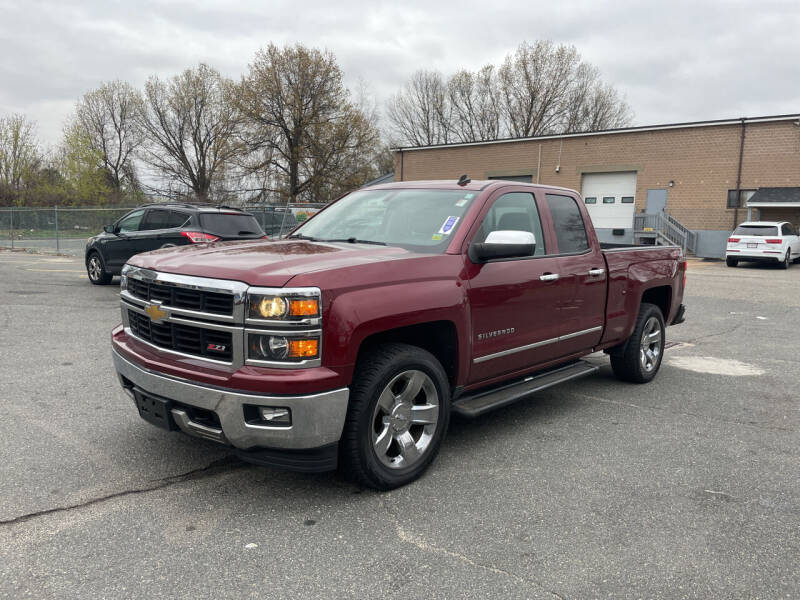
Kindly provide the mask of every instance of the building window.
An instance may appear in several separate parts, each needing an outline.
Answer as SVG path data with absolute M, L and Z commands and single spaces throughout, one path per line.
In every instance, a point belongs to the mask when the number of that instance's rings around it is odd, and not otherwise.
M 597 198 L 595 197 L 586 197 L 585 200 L 585 204 L 596 204 L 597 202 Z
M 740 189 L 737 199 L 737 190 L 728 190 L 727 201 L 727 208 L 731 209 L 734 208 L 741 208 L 745 206 L 747 201 L 755 194 L 756 190 L 750 190 Z
M 603 204 L 611 204 L 615 203 L 615 197 L 603 197 Z
M 622 197 L 621 200 L 622 203 L 634 203 L 634 197 L 630 196 L 626 197 Z

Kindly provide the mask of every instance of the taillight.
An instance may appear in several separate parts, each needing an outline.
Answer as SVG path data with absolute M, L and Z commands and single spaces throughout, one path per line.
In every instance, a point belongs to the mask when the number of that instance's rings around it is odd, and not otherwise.
M 766 239 L 765 242 L 769 244 L 782 244 L 783 239 Z
M 738 243 L 740 240 L 740 238 L 736 238 L 732 237 L 727 240 L 730 243 Z
M 686 279 L 688 263 L 685 259 L 683 262 L 683 289 L 685 289 L 686 285 Z
M 192 243 L 196 243 L 213 242 L 221 239 L 220 237 L 205 233 L 201 232 L 183 231 L 180 233 L 185 237 L 189 239 Z

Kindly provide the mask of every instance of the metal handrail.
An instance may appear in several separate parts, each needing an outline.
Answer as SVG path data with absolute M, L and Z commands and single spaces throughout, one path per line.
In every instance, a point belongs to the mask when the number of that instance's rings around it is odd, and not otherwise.
M 634 215 L 634 230 L 639 232 L 649 230 L 658 234 L 670 242 L 680 246 L 684 251 L 695 252 L 697 235 L 672 216 L 667 213 L 662 211 L 657 213 L 642 213 Z

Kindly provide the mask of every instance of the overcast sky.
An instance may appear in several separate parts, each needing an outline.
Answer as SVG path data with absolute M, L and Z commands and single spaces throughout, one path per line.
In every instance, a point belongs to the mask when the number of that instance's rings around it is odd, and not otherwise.
M 291 1 L 234 2 L 199 0 L 184 2 L 148 0 L 73 2 L 0 1 L 0 115 L 21 111 L 38 122 L 40 138 L 47 144 L 58 141 L 63 123 L 78 97 L 102 81 L 120 78 L 140 86 L 150 74 L 168 76 L 203 61 L 238 79 L 257 50 L 271 41 L 279 45 L 297 42 L 327 48 L 335 54 L 350 86 L 364 80 L 380 105 L 418 68 L 435 68 L 446 74 L 458 68 L 475 69 L 487 63 L 497 63 L 522 41 L 540 39 L 572 44 L 628 99 L 639 125 L 800 112 L 800 4 L 797 0 L 745 2 L 548 1 L 419 2 Z

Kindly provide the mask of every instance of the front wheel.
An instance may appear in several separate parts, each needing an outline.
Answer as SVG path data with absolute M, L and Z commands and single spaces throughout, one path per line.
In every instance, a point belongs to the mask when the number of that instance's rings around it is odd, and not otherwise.
M 730 257 L 726 258 L 726 265 L 729 267 L 736 267 L 738 264 L 738 260 L 734 258 Z
M 87 274 L 91 283 L 97 285 L 107 285 L 112 281 L 113 276 L 105 271 L 103 260 L 98 252 L 92 252 L 89 256 L 86 262 Z
M 365 486 L 388 491 L 416 480 L 435 458 L 448 427 L 450 412 L 450 391 L 447 377 L 439 361 L 430 353 L 420 348 L 404 344 L 388 344 L 365 351 L 369 354 L 360 360 L 355 373 L 347 416 L 340 445 L 340 467 L 344 475 Z
M 633 332 L 626 345 L 623 352 L 617 355 L 611 355 L 611 364 L 614 374 L 621 380 L 639 383 L 645 383 L 651 381 L 656 375 L 662 362 L 665 339 L 665 328 L 664 319 L 661 311 L 657 306 L 647 303 L 642 303 Z

